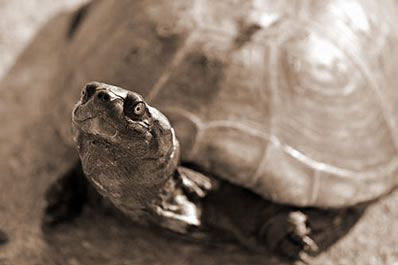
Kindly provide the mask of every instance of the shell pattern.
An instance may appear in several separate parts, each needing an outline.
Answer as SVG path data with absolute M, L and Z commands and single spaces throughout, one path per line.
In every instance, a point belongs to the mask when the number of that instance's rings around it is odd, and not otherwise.
M 395 86 L 398 82 L 398 69 L 394 64 L 398 59 L 398 35 L 394 28 L 398 7 L 395 1 L 383 1 L 383 5 L 375 1 L 333 0 L 327 1 L 291 0 L 232 0 L 214 1 L 208 0 L 144 1 L 110 0 L 96 3 L 66 49 L 64 77 L 62 81 L 65 105 L 60 107 L 59 115 L 65 115 L 78 97 L 80 88 L 88 81 L 96 80 L 117 85 L 143 94 L 149 103 L 164 112 L 172 122 L 182 147 L 182 160 L 193 162 L 227 180 L 246 187 L 263 196 L 279 202 L 302 206 L 341 207 L 372 199 L 388 191 L 398 184 L 398 93 Z

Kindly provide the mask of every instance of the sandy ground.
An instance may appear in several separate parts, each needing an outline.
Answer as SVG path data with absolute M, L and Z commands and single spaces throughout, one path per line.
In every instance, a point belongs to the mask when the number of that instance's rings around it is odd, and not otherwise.
M 0 0 L 0 75 L 2 79 L 0 86 L 0 122 L 2 126 L 0 133 L 0 226 L 10 234 L 10 243 L 0 248 L 0 265 L 55 264 L 236 264 L 281 264 L 279 260 L 250 255 L 231 250 L 207 249 L 176 240 L 155 231 L 148 231 L 120 224 L 116 221 L 89 211 L 71 225 L 60 227 L 57 232 L 45 236 L 39 227 L 41 214 L 44 203 L 43 194 L 49 183 L 66 170 L 73 161 L 68 161 L 73 151 L 64 146 L 48 119 L 48 113 L 43 113 L 41 106 L 48 98 L 47 91 L 53 82 L 52 77 L 60 63 L 56 50 L 63 40 L 59 33 L 59 29 L 64 29 L 67 22 L 67 16 L 60 16 L 50 21 L 52 15 L 76 5 L 80 0 L 57 1 L 45 0 L 26 1 L 18 0 Z M 329 250 L 313 260 L 311 264 L 343 264 L 398 265 L 398 192 L 393 192 L 369 208 L 359 223 L 341 240 Z M 47 26 L 38 33 L 40 26 L 45 24 Z

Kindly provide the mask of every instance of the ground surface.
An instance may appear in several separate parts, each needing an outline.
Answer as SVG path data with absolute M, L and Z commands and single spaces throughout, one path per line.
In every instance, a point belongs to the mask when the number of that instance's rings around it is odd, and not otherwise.
M 53 75 L 62 62 L 58 58 L 57 49 L 63 42 L 62 32 L 68 19 L 68 15 L 59 15 L 51 19 L 62 7 L 69 7 L 80 1 L 59 1 L 41 0 L 29 1 L 15 0 L 11 1 L 0 0 L 0 72 L 3 76 L 0 86 L 0 226 L 9 233 L 10 243 L 0 248 L 0 264 L 11 265 L 46 264 L 244 264 L 283 264 L 272 257 L 250 255 L 242 250 L 218 248 L 208 248 L 179 240 L 166 234 L 122 224 L 115 220 L 88 210 L 74 223 L 62 226 L 51 233 L 43 233 L 39 226 L 44 204 L 43 193 L 50 183 L 74 162 L 69 160 L 74 151 L 64 145 L 60 137 L 54 129 L 51 118 L 44 110 L 44 104 L 50 95 Z M 398 192 L 394 192 L 370 207 L 359 223 L 340 241 L 328 251 L 312 261 L 313 264 L 379 264 L 398 265 Z M 45 24 L 44 28 L 37 32 L 39 26 Z

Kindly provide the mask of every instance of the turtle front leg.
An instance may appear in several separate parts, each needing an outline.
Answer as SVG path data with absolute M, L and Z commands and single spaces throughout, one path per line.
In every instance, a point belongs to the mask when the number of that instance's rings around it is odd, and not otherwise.
M 47 204 L 44 211 L 44 215 L 42 221 L 42 225 L 46 227 L 69 221 L 75 218 L 80 214 L 87 199 L 87 187 L 88 185 L 87 180 L 83 172 L 80 162 L 79 162 L 64 175 L 49 187 L 46 192 L 45 197 Z

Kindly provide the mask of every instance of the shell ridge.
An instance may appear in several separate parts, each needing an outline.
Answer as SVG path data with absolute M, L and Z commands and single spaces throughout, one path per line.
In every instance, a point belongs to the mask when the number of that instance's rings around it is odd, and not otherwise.
M 250 134 L 254 136 L 258 136 L 265 139 L 265 140 L 269 139 L 270 135 L 260 130 L 251 127 L 241 123 L 238 122 L 240 121 L 219 120 L 215 120 L 210 122 L 206 124 L 204 129 L 214 128 L 219 127 L 227 127 L 237 129 L 241 131 L 243 131 Z
M 262 157 L 253 176 L 249 179 L 250 181 L 250 187 L 252 187 L 257 184 L 262 175 L 264 167 L 263 165 L 267 163 L 269 155 L 270 155 L 270 145 L 277 143 L 278 145 L 278 142 L 273 141 L 272 136 L 270 139 L 270 144 L 265 146 L 264 151 Z
M 314 173 L 312 177 L 312 183 L 311 187 L 312 187 L 310 197 L 309 205 L 316 205 L 316 203 L 319 197 L 321 185 L 321 175 L 319 170 L 314 170 Z
M 161 89 L 167 82 L 177 66 L 179 65 L 184 58 L 185 55 L 190 46 L 190 45 L 195 38 L 194 38 L 197 33 L 193 31 L 187 38 L 182 46 L 168 65 L 158 79 L 151 89 L 149 95 L 148 93 L 147 100 L 150 102 L 156 97 Z
M 189 157 L 193 157 L 198 152 L 200 145 L 201 138 L 203 138 L 204 131 L 205 125 L 202 120 L 198 116 L 191 112 L 187 111 L 187 110 L 177 106 L 166 106 L 164 107 L 160 107 L 164 112 L 168 113 L 172 113 L 185 118 L 189 120 L 196 126 L 197 130 L 198 133 L 196 134 L 194 142 L 189 154 Z
M 351 170 L 346 169 L 337 167 L 317 161 L 309 157 L 298 151 L 292 147 L 284 144 L 283 148 L 286 153 L 296 159 L 308 165 L 316 170 L 335 175 L 336 177 L 347 178 L 355 178 L 359 180 L 363 180 L 367 179 L 378 178 L 380 174 L 384 176 L 388 175 L 388 172 L 393 172 L 398 170 L 398 157 L 388 163 L 382 165 L 378 167 L 371 171 L 367 171 L 367 173 L 362 173 Z
M 204 129 L 200 128 L 198 130 L 197 136 L 196 134 L 195 140 L 193 144 L 192 148 L 190 152 L 189 157 L 193 157 L 197 156 L 197 155 L 199 151 L 200 147 L 203 137 L 204 133 Z
M 184 117 L 190 120 L 199 128 L 201 128 L 205 126 L 201 119 L 196 115 L 194 113 L 190 112 L 185 109 L 178 106 L 164 106 L 160 105 L 160 109 L 167 113 L 171 113 L 179 115 Z
M 303 163 L 318 171 L 322 171 L 334 174 L 343 177 L 353 177 L 351 176 L 358 174 L 353 171 L 346 169 L 337 167 L 321 162 L 315 160 L 304 154 L 300 152 L 294 148 L 288 145 L 282 145 L 283 147 L 284 152 Z
M 270 45 L 270 55 L 268 69 L 270 69 L 270 85 L 269 83 L 271 90 L 271 103 L 269 119 L 270 127 L 270 135 L 274 135 L 273 131 L 276 125 L 276 120 L 275 122 L 276 116 L 274 110 L 280 103 L 280 98 L 278 92 L 278 75 L 276 67 L 278 59 L 278 48 L 276 44 L 272 45 Z

